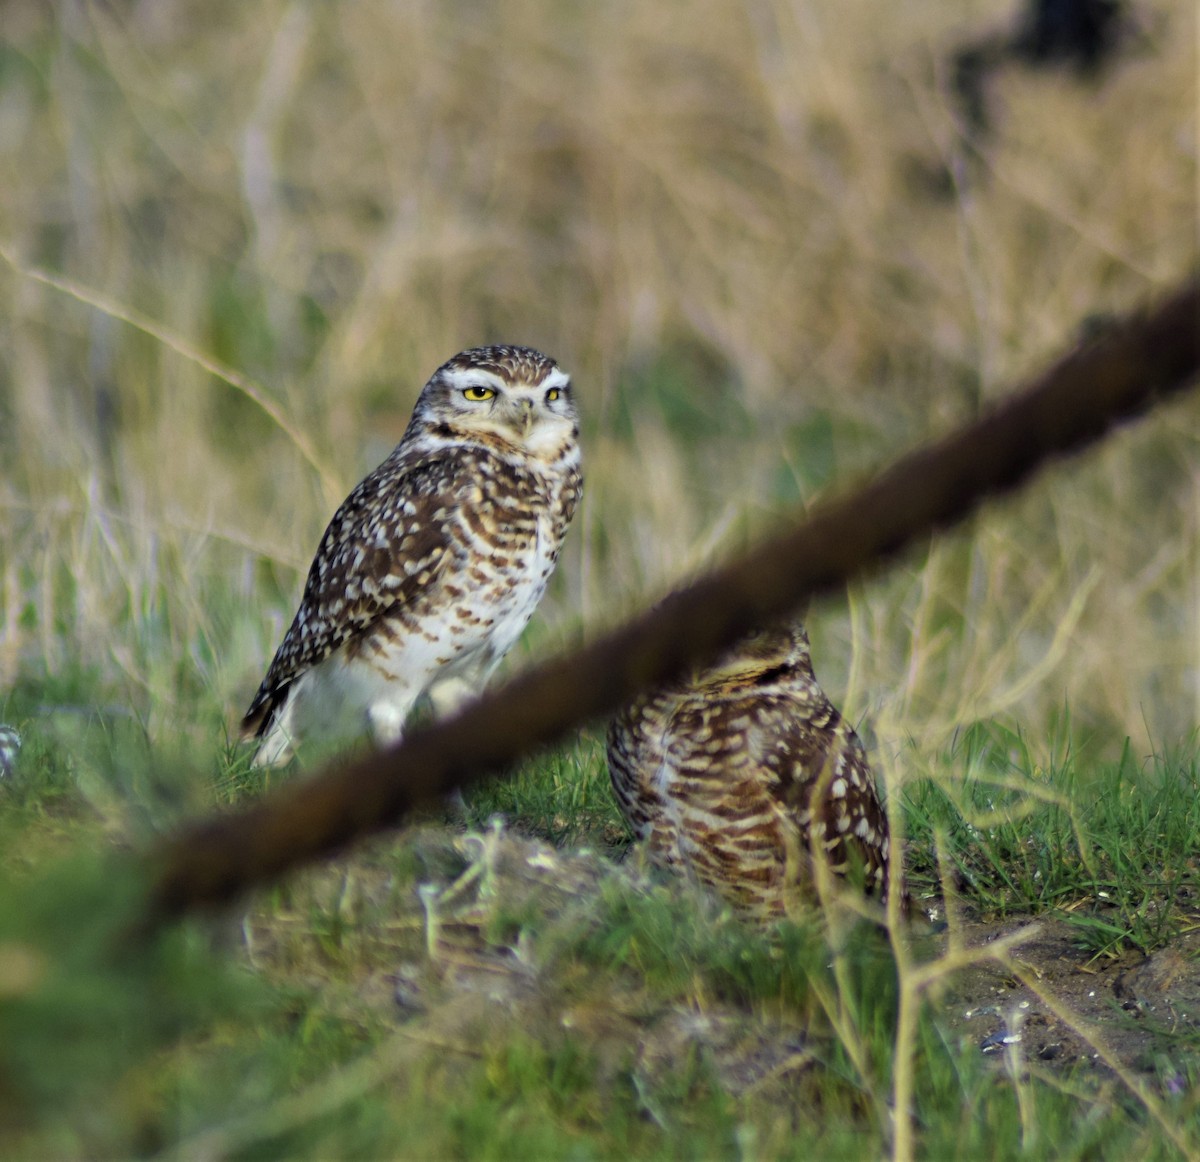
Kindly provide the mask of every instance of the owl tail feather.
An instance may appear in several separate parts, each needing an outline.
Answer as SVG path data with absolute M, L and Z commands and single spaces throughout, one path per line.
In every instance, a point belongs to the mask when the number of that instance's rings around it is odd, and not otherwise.
M 240 733 L 243 740 L 263 739 L 251 764 L 255 767 L 286 765 L 293 756 L 293 733 L 291 729 L 290 698 L 289 686 L 276 690 L 260 689 L 241 723 Z

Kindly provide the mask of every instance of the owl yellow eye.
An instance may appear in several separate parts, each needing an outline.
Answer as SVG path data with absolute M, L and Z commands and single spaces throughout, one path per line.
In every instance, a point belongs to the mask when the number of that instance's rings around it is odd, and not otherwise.
M 545 398 L 547 402 L 552 402 L 557 400 L 561 397 L 562 393 L 559 388 L 551 388 L 546 393 Z
M 493 398 L 496 394 L 495 389 L 478 386 L 474 386 L 463 389 L 463 395 L 467 400 L 475 402 L 484 401 Z

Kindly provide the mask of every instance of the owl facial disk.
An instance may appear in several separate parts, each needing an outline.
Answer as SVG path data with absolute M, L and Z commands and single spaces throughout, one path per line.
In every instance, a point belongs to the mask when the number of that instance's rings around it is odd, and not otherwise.
M 442 368 L 441 385 L 444 398 L 455 418 L 456 426 L 469 430 L 494 434 L 508 441 L 514 440 L 531 453 L 560 446 L 565 436 L 573 435 L 575 424 L 574 410 L 570 398 L 570 379 L 560 368 L 553 367 L 536 383 L 508 379 L 484 367 Z

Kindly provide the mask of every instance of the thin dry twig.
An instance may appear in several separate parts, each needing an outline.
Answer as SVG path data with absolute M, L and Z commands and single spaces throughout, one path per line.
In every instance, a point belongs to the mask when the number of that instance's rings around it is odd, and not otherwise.
M 271 400 L 263 386 L 204 352 L 173 330 L 127 305 L 77 281 L 37 267 L 24 265 L 7 247 L 0 246 L 0 258 L 22 276 L 58 291 L 148 335 L 241 393 L 263 411 L 282 431 L 319 476 L 328 501 L 335 504 L 346 490 L 338 473 L 320 455 L 308 437 L 290 421 L 278 404 Z

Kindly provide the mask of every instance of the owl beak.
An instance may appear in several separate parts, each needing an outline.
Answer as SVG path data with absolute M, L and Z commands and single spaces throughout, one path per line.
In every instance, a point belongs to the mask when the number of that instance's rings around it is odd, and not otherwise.
M 519 410 L 518 415 L 519 423 L 525 432 L 528 432 L 533 422 L 533 405 L 534 401 L 531 399 L 524 399 L 518 404 Z

